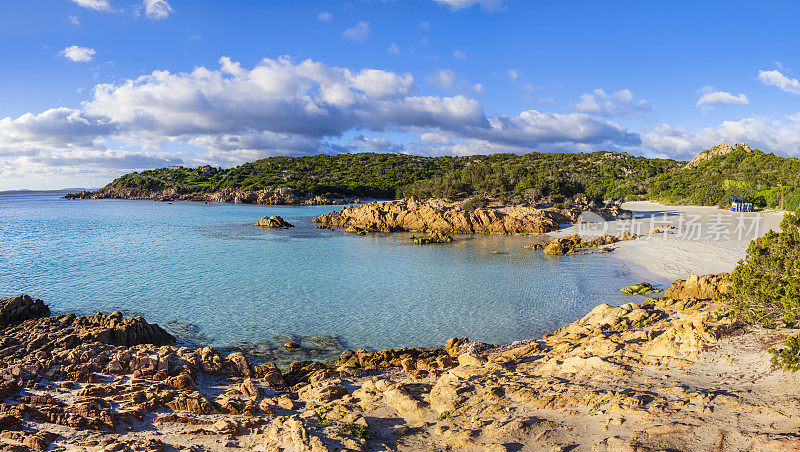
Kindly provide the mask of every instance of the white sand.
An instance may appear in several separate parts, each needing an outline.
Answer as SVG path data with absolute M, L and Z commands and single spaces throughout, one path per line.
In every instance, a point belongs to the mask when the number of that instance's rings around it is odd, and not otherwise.
M 753 238 L 764 235 L 769 229 L 779 230 L 779 224 L 783 216 L 782 212 L 769 211 L 752 213 L 736 213 L 712 207 L 666 206 L 652 202 L 629 202 L 622 206 L 634 212 L 634 220 L 577 225 L 573 225 L 550 235 L 559 237 L 579 233 L 583 236 L 599 235 L 603 233 L 618 234 L 626 230 L 642 235 L 661 225 L 671 224 L 677 228 L 666 234 L 657 234 L 619 243 L 613 255 L 645 268 L 649 272 L 669 280 L 684 279 L 691 274 L 706 274 L 732 271 L 739 260 L 745 256 L 747 248 Z

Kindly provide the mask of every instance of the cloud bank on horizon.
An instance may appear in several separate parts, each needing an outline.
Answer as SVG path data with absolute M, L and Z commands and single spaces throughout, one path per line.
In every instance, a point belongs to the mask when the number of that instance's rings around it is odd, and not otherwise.
M 335 65 L 316 58 L 266 57 L 248 65 L 225 55 L 213 65 L 199 65 L 188 71 L 160 69 L 140 75 L 96 83 L 76 106 L 56 105 L 12 116 L 0 115 L 0 188 L 20 188 L 31 175 L 61 181 L 96 181 L 130 171 L 170 165 L 199 165 L 232 166 L 268 156 L 350 152 L 401 152 L 422 155 L 466 155 L 502 152 L 583 152 L 617 150 L 634 154 L 685 159 L 721 141 L 747 141 L 752 147 L 789 156 L 800 156 L 800 113 L 774 117 L 752 113 L 696 129 L 655 119 L 659 107 L 628 88 L 596 87 L 564 99 L 564 108 L 549 110 L 546 86 L 534 83 L 527 70 L 514 66 L 490 72 L 485 80 L 475 80 L 468 68 L 476 58 L 462 44 L 448 51 L 449 65 L 436 58 L 432 69 L 392 70 L 383 65 Z M 339 27 L 339 41 L 363 46 L 383 33 L 369 20 L 351 20 L 325 10 L 312 13 L 309 22 Z M 703 115 L 749 106 L 755 99 L 742 92 L 705 86 L 686 107 L 702 110 Z M 498 15 L 515 5 L 499 0 L 431 0 L 446 14 Z M 780 66 L 775 69 L 754 68 L 749 76 L 765 88 L 785 96 L 800 95 L 800 82 Z M 533 105 L 513 110 L 486 103 L 486 83 L 494 79 L 519 86 L 519 95 Z M 102 42 L 65 45 L 58 55 L 71 63 L 114 64 L 112 59 L 98 58 Z M 134 14 L 163 24 L 180 14 L 180 9 L 166 0 L 144 0 Z M 431 45 L 423 40 L 410 44 L 397 38 L 381 44 L 381 53 L 389 58 L 416 52 Z M 81 8 L 102 15 L 120 13 L 118 6 L 106 0 L 70 0 Z M 413 33 L 423 36 L 436 25 L 416 23 Z M 67 21 L 78 28 L 84 25 L 72 14 Z

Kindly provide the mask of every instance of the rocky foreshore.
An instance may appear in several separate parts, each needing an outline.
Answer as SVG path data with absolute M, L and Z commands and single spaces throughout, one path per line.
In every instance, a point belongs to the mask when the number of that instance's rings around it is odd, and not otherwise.
M 278 205 L 328 205 L 358 203 L 359 199 L 352 197 L 333 197 L 299 194 L 290 188 L 284 188 L 257 190 L 247 190 L 227 188 L 211 192 L 196 192 L 182 193 L 173 188 L 154 190 L 138 188 L 116 187 L 110 185 L 96 191 L 82 191 L 65 195 L 65 199 L 125 199 L 152 200 L 164 202 L 181 201 L 219 202 L 243 204 Z
M 424 232 L 434 231 L 459 234 L 483 233 L 490 234 L 540 234 L 558 230 L 561 223 L 577 223 L 585 211 L 593 212 L 603 219 L 608 220 L 631 217 L 631 212 L 621 208 L 617 203 L 601 204 L 577 204 L 569 209 L 550 207 L 492 205 L 473 209 L 465 208 L 464 202 L 448 202 L 438 199 L 419 201 L 412 198 L 387 202 L 373 202 L 354 206 L 350 206 L 313 218 L 314 222 L 334 227 L 344 228 L 347 232 L 397 232 L 401 231 Z
M 210 348 L 177 347 L 169 333 L 139 317 L 126 318 L 119 312 L 84 317 L 69 315 L 52 316 L 44 303 L 26 296 L 0 301 L 0 450 L 85 450 L 89 451 L 234 450 L 277 451 L 374 450 L 565 450 L 586 451 L 713 450 L 787 451 L 800 449 L 797 427 L 796 378 L 770 367 L 767 348 L 780 342 L 788 331 L 756 329 L 744 332 L 717 300 L 727 287 L 726 274 L 678 280 L 659 297 L 615 307 L 603 303 L 579 320 L 544 337 L 498 346 L 454 338 L 438 349 L 357 350 L 344 352 L 334 366 L 312 361 L 295 362 L 282 371 L 272 363 L 253 363 L 239 351 L 224 356 Z
M 541 242 L 526 246 L 529 249 L 541 249 L 544 254 L 558 255 L 575 254 L 582 253 L 582 249 L 593 248 L 600 248 L 598 252 L 609 252 L 610 248 L 601 248 L 608 245 L 612 245 L 621 241 L 634 240 L 638 238 L 637 235 L 628 232 L 624 232 L 618 236 L 609 234 L 589 239 L 584 239 L 580 235 L 576 234 L 566 237 L 558 238 L 545 242 Z

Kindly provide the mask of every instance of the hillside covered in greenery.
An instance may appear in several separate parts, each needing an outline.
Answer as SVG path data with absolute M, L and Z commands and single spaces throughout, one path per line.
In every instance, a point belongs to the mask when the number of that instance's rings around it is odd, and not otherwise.
M 714 157 L 693 166 L 671 159 L 652 159 L 614 152 L 577 153 L 573 154 L 557 153 L 501 154 L 461 157 L 426 157 L 396 154 L 380 154 L 370 153 L 266 158 L 229 169 L 201 168 L 167 168 L 131 173 L 116 179 L 110 187 L 155 190 L 174 188 L 180 193 L 211 192 L 226 188 L 249 190 L 287 187 L 304 194 L 353 196 L 379 198 L 420 197 L 464 198 L 468 197 L 491 198 L 507 202 L 558 202 L 582 196 L 599 199 L 651 199 L 673 204 L 722 205 L 728 197 L 748 197 L 759 205 L 771 207 L 780 205 L 782 193 L 786 209 L 796 209 L 800 202 L 799 183 L 800 161 L 738 147 L 732 152 Z

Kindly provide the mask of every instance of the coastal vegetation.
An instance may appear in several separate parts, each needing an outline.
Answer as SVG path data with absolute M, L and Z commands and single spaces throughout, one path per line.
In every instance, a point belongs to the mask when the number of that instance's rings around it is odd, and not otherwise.
M 205 166 L 197 168 L 173 167 L 131 173 L 114 180 L 107 188 L 157 190 L 173 189 L 178 193 L 209 193 L 225 189 L 256 190 L 288 188 L 298 193 L 311 196 L 367 197 L 388 199 L 405 197 L 459 199 L 469 199 L 468 208 L 480 207 L 492 200 L 508 203 L 542 203 L 561 207 L 577 198 L 634 200 L 649 199 L 671 204 L 724 205 L 729 197 L 747 197 L 763 208 L 783 206 L 791 211 L 800 206 L 800 160 L 773 155 L 739 144 L 723 153 L 704 151 L 699 155 L 706 156 L 695 165 L 669 159 L 637 157 L 618 152 L 498 154 L 461 157 L 427 157 L 398 154 L 365 153 L 298 157 L 270 157 L 228 169 Z
M 749 198 L 755 204 L 762 207 L 781 207 L 793 211 L 800 207 L 800 160 L 796 158 L 786 158 L 755 150 L 750 150 L 745 144 L 739 144 L 731 152 L 716 156 L 697 165 L 688 165 L 676 170 L 665 172 L 649 179 L 647 183 L 647 194 L 649 198 L 667 204 L 710 205 L 726 206 L 728 198 L 735 197 Z
M 800 320 L 800 213 L 786 215 L 780 224 L 781 232 L 770 231 L 762 237 L 750 243 L 745 260 L 741 260 L 730 276 L 729 299 L 734 312 L 745 322 L 772 328 L 782 325 L 795 326 Z M 794 372 L 800 369 L 800 336 L 791 336 L 786 340 L 782 349 L 770 349 L 773 356 L 772 363 L 786 370 Z
M 732 307 L 743 320 L 768 327 L 774 327 L 780 324 L 796 324 L 800 318 L 800 214 L 786 214 L 780 224 L 781 232 L 771 230 L 762 237 L 752 241 L 748 248 L 746 258 L 740 261 L 730 277 L 731 287 Z

